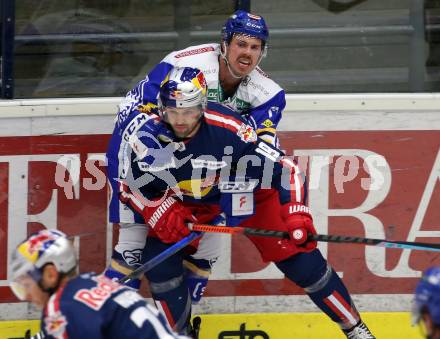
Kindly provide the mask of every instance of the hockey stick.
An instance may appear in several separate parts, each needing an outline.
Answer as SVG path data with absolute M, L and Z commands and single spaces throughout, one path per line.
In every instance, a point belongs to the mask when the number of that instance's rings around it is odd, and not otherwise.
M 192 232 L 191 234 L 172 245 L 167 249 L 139 267 L 124 277 L 118 280 L 119 283 L 124 284 L 129 281 L 136 278 L 140 275 L 146 272 L 162 262 L 183 248 L 188 245 L 193 241 L 201 237 L 203 234 L 199 232 Z M 224 216 L 221 214 L 210 221 L 215 224 L 220 223 L 225 221 Z M 188 224 L 189 226 L 193 224 Z
M 126 283 L 151 269 L 165 260 L 169 257 L 188 245 L 193 241 L 203 235 L 199 232 L 192 232 L 192 233 L 178 242 L 172 245 L 167 249 L 147 262 L 142 265 L 132 272 L 119 280 L 118 282 L 122 284 Z M 28 339 L 45 339 L 43 332 L 39 332 Z
M 202 236 L 202 233 L 196 232 L 192 232 L 191 234 L 172 245 L 170 247 L 140 266 L 129 274 L 117 281 L 122 284 L 124 284 L 136 278 L 140 275 L 146 272 L 165 260 L 189 244 L 196 239 Z
M 350 236 L 318 234 L 314 235 L 310 234 L 309 239 L 323 242 L 344 243 L 349 243 L 362 244 L 383 247 L 392 248 L 420 250 L 440 252 L 440 244 L 435 244 L 419 242 L 393 241 L 382 239 L 376 239 Z M 258 236 L 275 237 L 289 239 L 289 235 L 288 232 L 242 227 L 214 226 L 202 224 L 191 224 L 190 227 L 193 231 L 238 234 L 243 234 L 253 236 Z

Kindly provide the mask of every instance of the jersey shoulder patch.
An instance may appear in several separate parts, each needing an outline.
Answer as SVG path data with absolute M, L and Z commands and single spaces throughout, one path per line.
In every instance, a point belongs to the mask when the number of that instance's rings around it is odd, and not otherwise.
M 208 124 L 226 129 L 232 132 L 238 136 L 243 142 L 255 142 L 257 139 L 257 135 L 254 129 L 236 117 L 232 115 L 227 114 L 215 110 L 211 110 L 207 109 L 204 114 L 205 120 Z
M 62 312 L 61 307 L 61 299 L 63 295 L 64 288 L 60 288 L 56 293 L 51 296 L 45 308 L 44 313 L 42 324 L 44 330 L 47 334 L 56 338 L 63 338 L 66 333 L 67 329 L 66 328 L 68 324 L 68 320 Z

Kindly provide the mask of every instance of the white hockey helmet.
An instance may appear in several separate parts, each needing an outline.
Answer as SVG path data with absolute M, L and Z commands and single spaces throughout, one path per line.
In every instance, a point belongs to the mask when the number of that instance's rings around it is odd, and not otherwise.
M 205 78 L 202 72 L 198 68 L 184 67 L 174 67 L 169 73 L 165 79 L 161 84 L 158 103 L 159 109 L 163 114 L 165 107 L 174 107 L 179 108 L 200 106 L 201 110 L 205 110 L 207 103 L 207 86 Z
M 75 269 L 77 265 L 76 255 L 72 244 L 64 233 L 56 230 L 42 230 L 32 235 L 26 240 L 19 244 L 12 254 L 12 258 L 10 264 L 12 275 L 10 282 L 11 289 L 20 300 L 24 300 L 26 296 L 26 292 L 19 280 L 25 276 L 32 278 L 36 283 L 40 283 L 43 267 L 47 264 L 53 264 L 59 273 L 64 274 L 69 273 Z

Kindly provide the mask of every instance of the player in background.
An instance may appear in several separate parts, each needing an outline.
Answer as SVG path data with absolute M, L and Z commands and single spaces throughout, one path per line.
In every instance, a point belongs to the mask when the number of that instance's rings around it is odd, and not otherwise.
M 339 325 L 347 337 L 353 339 L 375 339 L 361 319 L 344 284 L 316 247 L 316 241 L 309 241 L 308 233 L 316 234 L 311 214 L 306 204 L 305 183 L 297 164 L 272 145 L 257 137 L 256 132 L 233 111 L 216 103 L 206 103 L 207 88 L 202 72 L 193 68 L 173 68 L 160 88 L 159 107 L 160 116 L 150 113 L 136 135 L 129 141 L 132 151 L 126 179 L 121 181 L 120 199 L 141 216 L 150 228 L 142 260 L 148 261 L 190 233 L 187 223 L 204 223 L 221 212 L 225 214 L 229 224 L 287 232 L 291 235 L 290 239 L 249 236 L 265 261 L 275 263 L 288 279 L 300 286 L 317 306 Z M 190 332 L 191 301 L 185 278 L 184 263 L 188 256 L 184 249 L 146 273 L 155 304 L 163 311 L 169 322 L 175 329 L 184 333 Z M 174 135 L 167 141 L 159 139 L 163 129 L 167 129 Z M 207 246 L 201 242 L 199 246 Z
M 227 19 L 222 30 L 221 42 L 189 47 L 183 50 L 171 52 L 132 90 L 128 94 L 121 104 L 111 142 L 107 153 L 109 182 L 113 192 L 109 208 L 110 222 L 120 224 L 118 242 L 114 250 L 111 262 L 106 272 L 107 276 L 118 279 L 128 274 L 139 265 L 141 252 L 145 244 L 147 229 L 142 220 L 121 204 L 117 197 L 118 188 L 117 179 L 124 175 L 123 155 L 127 146 L 126 142 L 144 120 L 147 112 L 156 110 L 157 98 L 160 86 L 173 66 L 199 68 L 204 73 L 208 88 L 207 101 L 222 103 L 240 114 L 256 131 L 259 136 L 273 145 L 277 145 L 276 128 L 281 118 L 281 113 L 285 106 L 285 94 L 281 87 L 268 77 L 258 66 L 267 51 L 269 33 L 265 21 L 262 17 L 239 10 Z M 208 243 L 186 261 L 186 279 L 190 287 L 199 286 L 191 294 L 194 303 L 199 301 L 207 284 L 212 265 L 220 255 L 223 235 L 203 235 L 202 243 Z M 129 285 L 134 288 L 139 288 L 140 280 L 133 280 Z M 161 138 L 173 138 L 165 128 Z
M 440 266 L 433 267 L 425 271 L 421 279 L 416 288 L 413 309 L 413 324 L 420 323 L 423 332 L 427 339 L 440 339 Z
M 171 330 L 166 321 L 156 308 L 150 307 L 138 293 L 103 276 L 89 273 L 78 275 L 76 258 L 74 248 L 63 232 L 52 230 L 43 230 L 32 235 L 26 240 L 19 244 L 13 253 L 10 265 L 12 273 L 12 278 L 10 282 L 11 289 L 20 300 L 31 302 L 42 309 L 42 316 L 40 337 L 50 339 L 83 339 L 87 338 L 100 339 L 158 339 L 187 338 L 176 334 Z

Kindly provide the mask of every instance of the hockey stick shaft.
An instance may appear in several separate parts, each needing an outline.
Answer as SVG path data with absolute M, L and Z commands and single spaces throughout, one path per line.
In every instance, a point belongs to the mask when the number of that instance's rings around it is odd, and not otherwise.
M 131 280 L 136 278 L 140 275 L 148 271 L 162 262 L 189 244 L 196 239 L 202 236 L 202 233 L 196 232 L 192 232 L 192 233 L 178 242 L 170 246 L 170 247 L 136 269 L 129 274 L 122 278 L 117 282 L 123 284 Z M 44 336 L 43 332 L 39 332 L 29 339 L 44 339 Z
M 172 245 L 170 247 L 140 266 L 129 274 L 122 278 L 117 282 L 124 284 L 146 272 L 159 264 L 183 248 L 188 245 L 193 241 L 202 236 L 202 233 L 196 232 L 192 232 L 191 234 Z
M 391 248 L 407 249 L 440 252 L 440 244 L 427 243 L 421 242 L 395 241 L 393 241 L 382 239 L 378 239 L 358 237 L 337 235 L 332 235 L 319 234 L 311 236 L 313 239 L 319 241 L 339 243 L 352 243 L 363 244 L 382 247 Z
M 382 247 L 418 250 L 433 251 L 440 252 L 440 244 L 435 244 L 419 242 L 393 241 L 382 239 L 376 239 L 350 236 L 318 234 L 314 235 L 310 234 L 309 239 L 317 241 L 339 243 L 347 243 L 362 244 Z M 215 226 L 200 224 L 194 224 L 189 226 L 193 231 L 206 232 L 225 233 L 232 234 L 243 234 L 251 236 L 258 236 L 275 237 L 289 239 L 289 232 L 241 227 Z
M 188 245 L 195 240 L 201 237 L 203 234 L 199 232 L 192 232 L 191 234 L 172 245 L 167 249 L 162 252 L 142 265 L 132 272 L 119 280 L 118 283 L 124 284 L 144 273 L 156 266 L 180 250 Z M 225 221 L 223 215 L 219 215 L 211 221 L 214 225 L 215 224 Z
M 244 234 L 254 236 L 261 236 L 281 238 L 289 239 L 289 236 L 287 232 L 271 230 L 261 229 L 257 229 L 245 227 L 218 226 L 209 225 L 203 224 L 189 224 L 189 228 L 194 231 L 215 233 L 238 234 Z

